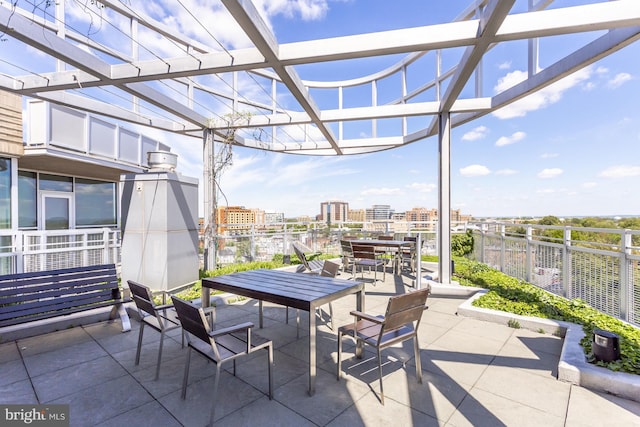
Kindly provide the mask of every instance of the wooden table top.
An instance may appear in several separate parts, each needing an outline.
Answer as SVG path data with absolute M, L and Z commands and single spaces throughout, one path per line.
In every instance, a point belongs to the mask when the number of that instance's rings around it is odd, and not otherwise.
M 361 282 L 327 277 L 311 274 L 289 272 L 280 270 L 259 269 L 202 279 L 202 286 L 269 302 L 309 311 L 316 307 L 350 294 L 363 290 L 365 285 Z
M 357 239 L 355 240 L 348 240 L 353 244 L 361 245 L 378 246 L 394 246 L 398 247 L 405 246 L 410 246 L 416 243 L 412 241 L 396 240 L 391 240 L 369 239 Z

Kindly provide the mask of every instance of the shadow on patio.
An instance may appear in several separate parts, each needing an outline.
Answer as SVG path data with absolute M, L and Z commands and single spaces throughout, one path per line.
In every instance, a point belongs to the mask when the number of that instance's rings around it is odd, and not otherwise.
M 456 310 L 462 299 L 429 296 L 419 332 L 424 383 L 417 383 L 411 341 L 384 351 L 385 406 L 379 403 L 375 354 L 367 349 L 363 359 L 355 359 L 353 341 L 344 339 L 343 380 L 336 381 L 337 334 L 321 321 L 317 331 L 318 369 L 315 396 L 308 396 L 308 333 L 302 325 L 297 340 L 294 309 L 290 309 L 290 324 L 285 324 L 285 307 L 265 304 L 265 328 L 258 329 L 257 301 L 249 299 L 218 307 L 216 328 L 247 321 L 257 324 L 254 332 L 272 340 L 275 348 L 274 400 L 270 402 L 266 394 L 268 388 L 263 355 L 259 353 L 239 361 L 236 378 L 228 370 L 223 373 L 216 413 L 216 425 L 227 426 L 259 425 L 290 426 L 490 425 L 607 425 L 640 425 L 640 404 L 558 381 L 555 377 L 562 343 L 562 338 L 456 316 Z M 173 330 L 165 342 L 160 380 L 154 381 L 159 333 L 145 333 L 140 365 L 134 365 L 139 323 L 132 319 L 132 332 L 122 333 L 119 323 L 104 322 L 0 344 L 0 404 L 70 403 L 70 422 L 72 426 L 115 426 L 130 425 L 167 426 L 203 426 L 208 420 L 214 369 L 202 358 L 194 355 L 186 401 L 181 401 L 180 392 L 186 351 L 181 348 L 180 330 Z M 382 314 L 389 296 L 410 290 L 411 277 L 387 274 L 387 282 L 367 283 L 366 312 Z M 352 322 L 349 311 L 355 308 L 355 295 L 333 302 L 336 325 Z M 305 312 L 301 312 L 301 324 L 306 326 Z

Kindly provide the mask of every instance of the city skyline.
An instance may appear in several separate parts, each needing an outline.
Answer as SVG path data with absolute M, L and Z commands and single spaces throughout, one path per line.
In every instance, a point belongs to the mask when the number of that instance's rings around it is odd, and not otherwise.
M 640 212 L 640 199 L 634 194 L 640 177 L 640 111 L 634 103 L 640 93 L 638 62 L 640 43 L 636 42 L 539 91 L 501 109 L 451 130 L 451 207 L 478 217 L 600 216 L 633 215 Z M 283 210 L 289 218 L 316 211 L 319 200 L 348 200 L 354 209 L 377 204 L 391 204 L 397 211 L 438 206 L 438 137 L 432 137 L 391 150 L 370 154 L 330 157 L 296 156 L 235 147 L 233 163 L 221 177 L 219 205 L 263 206 L 266 210 Z M 284 43 L 451 22 L 471 2 L 467 1 L 432 2 L 405 0 L 399 4 L 380 0 L 357 1 L 353 0 L 262 0 L 253 2 L 279 43 Z M 241 30 L 226 19 L 221 3 L 190 0 L 187 7 L 163 0 L 135 4 L 142 12 L 201 42 L 219 48 L 212 38 L 235 50 L 250 45 Z M 491 96 L 525 79 L 528 59 L 522 41 L 496 44 L 483 58 L 483 92 Z M 345 62 L 332 62 L 295 67 L 300 79 L 312 81 L 355 78 L 377 72 L 397 63 L 402 56 L 389 55 L 349 61 L 345 77 Z M 167 143 L 179 155 L 177 171 L 200 180 L 200 215 L 203 211 L 202 140 L 139 127 L 140 132 Z M 549 67 L 560 56 L 599 37 L 604 32 L 595 32 L 540 38 L 539 67 Z M 14 74 L 13 62 L 35 72 L 43 68 L 44 54 L 19 44 L 9 34 L 4 42 L 0 73 Z M 399 81 L 382 79 L 376 88 L 380 102 L 392 102 L 398 95 Z M 371 91 L 346 88 L 345 107 L 367 106 L 371 101 Z M 77 6 L 76 20 L 88 22 L 93 34 L 106 38 L 116 30 L 106 25 L 94 26 L 86 9 Z M 347 123 L 346 138 L 374 138 L 371 127 L 357 122 Z M 315 92 L 314 99 L 323 108 L 336 108 L 335 99 Z M 376 136 L 386 136 L 386 126 L 398 126 L 401 119 L 380 120 Z M 166 55 L 158 41 L 141 34 L 142 48 L 157 49 Z M 434 117 L 411 117 L 408 124 L 423 129 Z M 452 49 L 452 57 L 443 57 L 445 68 L 456 62 L 464 49 Z M 283 109 L 296 104 L 285 97 L 275 100 Z M 514 12 L 525 11 L 528 2 L 519 0 L 514 7 Z M 203 26 L 194 21 L 194 10 L 202 22 L 216 22 L 221 25 Z M 459 98 L 473 98 L 473 88 L 468 85 Z M 255 88 L 255 98 L 264 102 L 264 88 Z M 256 86 L 247 76 L 242 76 L 244 88 Z M 562 7 L 583 3 L 574 0 L 563 2 Z M 96 90 L 92 94 L 109 99 L 109 95 Z M 416 81 L 424 76 L 408 76 Z M 214 79 L 207 83 L 221 85 Z

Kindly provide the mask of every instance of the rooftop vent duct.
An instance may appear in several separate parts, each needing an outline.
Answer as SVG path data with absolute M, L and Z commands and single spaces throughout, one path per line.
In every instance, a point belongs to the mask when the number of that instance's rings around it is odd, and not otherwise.
M 151 171 L 175 171 L 177 164 L 177 154 L 165 151 L 151 151 L 147 153 L 147 163 Z

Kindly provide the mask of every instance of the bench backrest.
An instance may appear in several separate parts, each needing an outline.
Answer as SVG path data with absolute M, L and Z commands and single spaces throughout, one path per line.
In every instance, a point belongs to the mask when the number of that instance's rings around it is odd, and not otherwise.
M 121 299 L 116 269 L 114 264 L 101 265 L 35 272 L 22 273 L 0 276 L 0 326 L 12 325 L 74 312 L 107 305 Z

